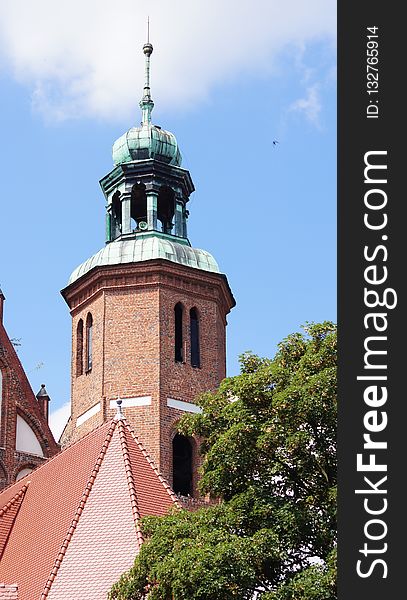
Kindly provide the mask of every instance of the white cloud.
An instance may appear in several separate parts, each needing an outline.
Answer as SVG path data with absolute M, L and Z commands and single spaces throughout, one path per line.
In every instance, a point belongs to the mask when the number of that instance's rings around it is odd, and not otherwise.
M 60 407 L 53 412 L 50 413 L 49 420 L 49 425 L 52 432 L 56 441 L 58 441 L 67 422 L 70 416 L 71 412 L 71 404 L 69 400 Z
M 305 97 L 298 99 L 290 105 L 289 110 L 295 112 L 304 114 L 309 121 L 316 126 L 319 127 L 319 117 L 322 107 L 318 84 L 315 84 L 307 88 Z
M 166 107 L 184 109 L 207 97 L 212 86 L 228 78 L 243 77 L 251 71 L 259 73 L 271 72 L 277 54 L 289 44 L 302 48 L 311 40 L 327 38 L 331 41 L 335 38 L 336 1 L 332 0 L 257 0 L 237 2 L 233 0 L 122 0 L 118 3 L 105 0 L 3 0 L 0 6 L 0 66 L 30 90 L 35 108 L 53 119 L 87 116 L 121 119 L 137 114 L 143 76 L 143 58 L 141 47 L 145 40 L 147 13 L 151 23 L 151 39 L 154 45 L 152 80 L 153 99 Z

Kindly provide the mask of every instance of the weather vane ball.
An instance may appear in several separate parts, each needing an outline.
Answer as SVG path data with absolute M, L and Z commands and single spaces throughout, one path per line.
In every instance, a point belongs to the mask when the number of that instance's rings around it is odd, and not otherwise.
M 151 43 L 149 42 L 145 44 L 144 43 L 143 50 L 144 54 L 150 57 L 153 51 L 153 47 Z

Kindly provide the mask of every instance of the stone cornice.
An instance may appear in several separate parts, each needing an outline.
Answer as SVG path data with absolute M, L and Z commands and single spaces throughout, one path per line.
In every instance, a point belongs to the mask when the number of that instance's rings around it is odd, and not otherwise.
M 103 291 L 116 290 L 163 288 L 187 292 L 203 299 L 215 300 L 220 306 L 222 314 L 227 315 L 236 304 L 225 274 L 209 272 L 181 265 L 162 259 L 155 259 L 143 262 L 100 266 L 96 267 L 76 281 L 64 288 L 61 293 L 73 314 L 85 304 Z
M 183 191 L 186 201 L 195 189 L 189 171 L 180 167 L 169 165 L 160 161 L 152 159 L 147 159 L 128 163 L 125 163 L 115 167 L 113 170 L 100 180 L 100 184 L 103 191 L 106 196 L 126 181 L 131 186 L 138 182 L 144 183 L 147 187 L 155 181 L 162 184 L 166 184 L 173 188 L 174 184 L 179 186 Z M 157 191 L 160 189 L 158 185 Z

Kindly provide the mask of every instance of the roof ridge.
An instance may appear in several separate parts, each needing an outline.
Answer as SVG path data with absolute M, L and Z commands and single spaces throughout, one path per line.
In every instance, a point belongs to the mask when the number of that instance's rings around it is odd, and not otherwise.
M 114 430 L 117 422 L 113 420 L 110 425 L 98 457 L 93 468 L 78 506 L 76 510 L 70 526 L 61 546 L 58 554 L 44 587 L 44 588 L 39 600 L 43 600 L 47 598 L 52 585 L 57 575 L 59 568 L 66 553 L 66 551 L 74 533 L 90 493 L 108 447 L 112 438 Z
M 133 473 L 131 465 L 127 440 L 122 419 L 118 420 L 118 428 L 122 452 L 129 490 L 133 516 L 136 530 L 137 540 L 140 548 L 144 540 L 140 524 L 140 520 L 141 518 L 138 503 L 137 495 Z
M 16 502 L 23 496 L 24 496 L 29 484 L 31 484 L 29 480 L 27 483 L 23 485 L 21 489 L 13 496 L 13 498 L 0 509 L 0 517 L 3 517 Z
M 162 475 L 158 469 L 154 461 L 149 454 L 146 449 L 125 418 L 123 420 L 128 430 L 137 444 L 140 450 L 155 473 L 163 486 L 166 490 L 171 499 L 177 507 L 177 508 L 181 509 L 183 508 L 176 495 L 167 481 Z
M 2 520 L 0 535 L 0 561 L 6 547 L 17 516 L 24 498 L 30 482 L 23 486 L 13 497 L 0 511 L 0 517 Z

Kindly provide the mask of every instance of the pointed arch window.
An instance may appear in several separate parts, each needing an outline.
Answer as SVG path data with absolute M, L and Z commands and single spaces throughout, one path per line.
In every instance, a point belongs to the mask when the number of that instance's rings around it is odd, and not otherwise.
M 177 303 L 174 308 L 175 337 L 175 362 L 183 362 L 183 306 L 181 303 Z
M 86 321 L 86 372 L 89 372 L 92 368 L 92 363 L 93 341 L 93 319 L 91 313 L 88 313 Z
M 192 496 L 193 492 L 193 451 L 191 442 L 188 438 L 180 434 L 175 434 L 173 441 L 173 489 L 175 493 L 185 496 Z
M 83 374 L 83 334 L 84 326 L 83 321 L 84 320 L 80 319 L 77 326 L 76 339 L 76 376 L 79 376 Z
M 29 474 L 33 471 L 35 467 L 28 466 L 23 468 L 17 473 L 15 480 L 18 481 L 24 477 Z
M 200 367 L 200 351 L 199 328 L 199 321 L 197 309 L 195 307 L 190 310 L 190 339 L 191 361 L 191 366 L 198 368 Z

